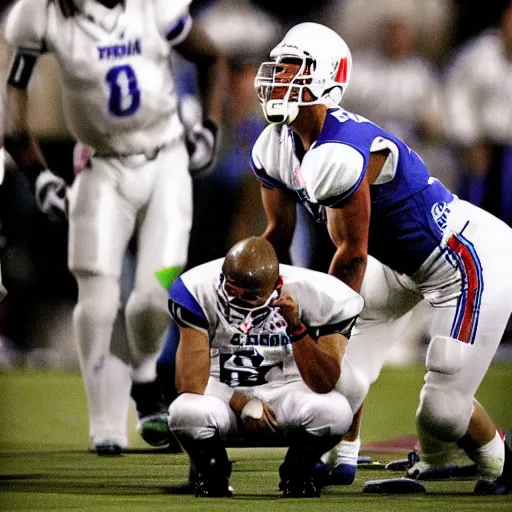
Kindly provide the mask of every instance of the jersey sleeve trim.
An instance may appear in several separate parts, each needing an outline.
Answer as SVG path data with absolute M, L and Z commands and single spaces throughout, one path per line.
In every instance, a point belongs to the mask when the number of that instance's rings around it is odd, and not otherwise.
M 320 338 L 322 336 L 338 333 L 341 334 L 347 338 L 350 338 L 352 330 L 358 317 L 358 315 L 344 320 L 340 322 L 326 325 L 318 327 L 309 327 L 308 330 L 311 335 L 316 339 Z
M 333 208 L 340 208 L 344 206 L 348 201 L 360 185 L 366 173 L 366 169 L 364 169 L 355 184 L 349 189 L 338 195 L 329 197 L 321 200 L 317 200 L 318 203 L 323 206 Z
M 203 310 L 195 298 L 184 284 L 182 279 L 178 276 L 169 289 L 169 310 L 174 319 L 179 325 L 196 327 L 202 329 L 208 329 L 209 323 Z
M 167 30 L 166 37 L 167 41 L 177 44 L 183 41 L 189 33 L 192 23 L 192 18 L 188 14 L 181 18 L 173 25 Z
M 250 164 L 254 174 L 259 180 L 267 186 L 273 189 L 278 188 L 285 190 L 288 190 L 286 186 L 282 183 L 276 179 L 269 176 L 265 170 L 263 166 L 257 157 L 251 152 L 250 160 Z

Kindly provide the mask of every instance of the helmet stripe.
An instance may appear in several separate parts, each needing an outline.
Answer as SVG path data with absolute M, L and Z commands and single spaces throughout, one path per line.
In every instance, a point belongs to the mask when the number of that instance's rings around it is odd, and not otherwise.
M 341 58 L 338 66 L 338 70 L 334 81 L 338 83 L 345 83 L 347 79 L 348 67 L 348 61 L 346 57 L 342 58 Z

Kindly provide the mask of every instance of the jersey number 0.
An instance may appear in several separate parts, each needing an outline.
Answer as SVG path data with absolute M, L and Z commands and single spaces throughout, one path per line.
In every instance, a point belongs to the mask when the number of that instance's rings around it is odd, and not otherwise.
M 137 78 L 134 71 L 130 65 L 120 65 L 111 68 L 107 73 L 105 78 L 110 88 L 110 92 L 108 106 L 110 113 L 117 117 L 126 117 L 135 113 L 140 105 L 141 90 L 138 87 Z

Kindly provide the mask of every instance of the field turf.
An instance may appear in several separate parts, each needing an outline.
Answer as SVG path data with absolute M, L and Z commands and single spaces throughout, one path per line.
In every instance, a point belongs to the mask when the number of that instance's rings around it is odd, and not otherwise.
M 355 483 L 348 487 L 327 487 L 319 499 L 283 500 L 277 489 L 277 470 L 284 454 L 284 448 L 229 448 L 229 455 L 234 462 L 231 482 L 236 493 L 233 499 L 200 499 L 186 493 L 184 487 L 187 483 L 188 463 L 185 455 L 162 453 L 146 447 L 134 431 L 135 417 L 132 409 L 130 420 L 130 452 L 120 457 L 102 458 L 88 452 L 85 396 L 80 376 L 76 373 L 17 370 L 0 374 L 0 511 L 40 510 L 76 511 L 85 510 L 130 512 L 135 511 L 269 511 L 379 511 L 474 511 L 487 510 L 512 511 L 512 495 L 497 497 L 473 496 L 473 479 L 424 483 L 428 493 L 416 495 L 369 495 L 362 492 L 364 481 L 403 475 L 383 470 L 359 469 Z M 386 368 L 371 391 L 366 404 L 363 436 L 364 454 L 382 462 L 404 457 L 414 440 L 414 413 L 423 376 L 421 367 L 396 369 Z M 476 396 L 486 407 L 500 427 L 512 427 L 512 363 L 493 365 Z M 396 444 L 382 441 L 403 439 Z

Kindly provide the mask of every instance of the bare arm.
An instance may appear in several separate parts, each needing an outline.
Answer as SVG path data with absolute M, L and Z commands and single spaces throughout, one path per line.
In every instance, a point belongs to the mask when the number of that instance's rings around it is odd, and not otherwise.
M 26 88 L 22 87 L 17 87 L 7 84 L 7 118 L 5 138 L 5 147 L 19 168 L 28 178 L 33 189 L 37 176 L 48 167 L 37 142 L 31 133 L 28 124 L 28 93 Z
M 262 201 L 267 219 L 267 226 L 262 236 L 267 239 L 273 246 L 281 263 L 291 263 L 289 250 L 291 245 L 296 223 L 296 201 L 290 194 L 283 190 L 279 189 L 272 189 L 261 184 L 261 191 Z
M 340 333 L 325 334 L 315 339 L 307 329 L 306 325 L 302 323 L 299 314 L 299 307 L 293 298 L 289 296 L 283 296 L 275 301 L 273 305 L 278 306 L 282 315 L 288 323 L 288 333 L 291 335 L 293 354 L 302 378 L 311 390 L 318 393 L 327 393 L 333 390 L 341 375 L 341 365 L 348 339 Z M 294 337 L 299 337 L 298 341 L 294 341 Z
M 214 43 L 198 25 L 194 23 L 188 35 L 184 41 L 174 47 L 183 57 L 192 62 L 197 66 L 198 74 L 198 83 L 204 118 L 213 121 L 218 125 L 222 123 L 223 99 L 228 87 L 227 79 L 228 73 L 228 65 L 226 59 Z
M 178 393 L 187 393 L 204 394 L 208 381 L 210 373 L 210 354 L 208 338 L 206 334 L 194 328 L 179 325 L 180 337 L 176 358 L 176 387 Z
M 336 247 L 336 251 L 330 264 L 329 273 L 337 277 L 357 292 L 360 291 L 367 263 L 368 247 L 368 242 L 371 202 L 368 180 L 366 175 L 362 182 L 349 201 L 342 209 L 328 208 L 327 213 L 328 230 L 331 238 Z

